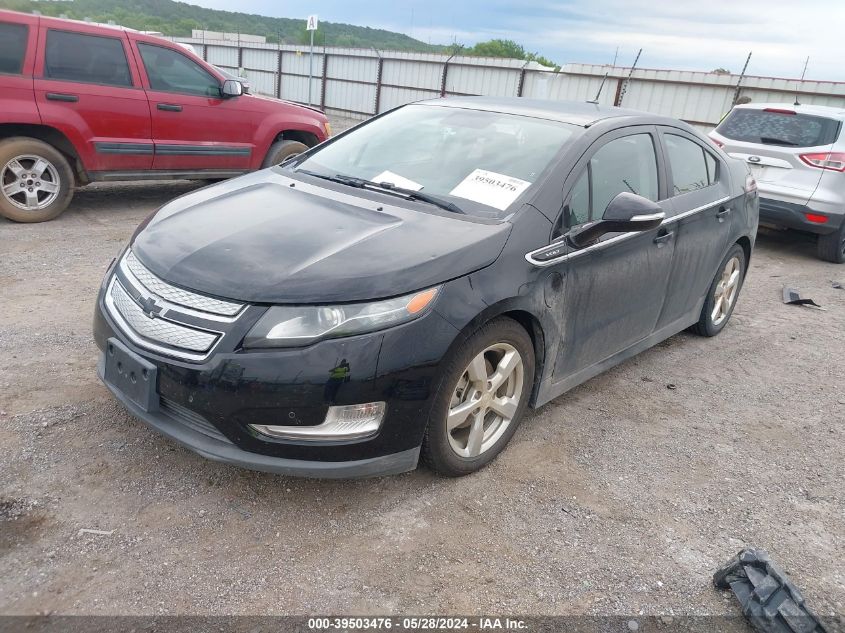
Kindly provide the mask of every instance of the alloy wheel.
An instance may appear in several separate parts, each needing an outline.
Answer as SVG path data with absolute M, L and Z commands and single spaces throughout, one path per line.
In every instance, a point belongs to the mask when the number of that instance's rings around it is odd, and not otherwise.
M 20 155 L 7 162 L 0 172 L 0 185 L 4 197 L 14 206 L 26 211 L 35 211 L 46 208 L 56 200 L 60 192 L 60 179 L 56 167 L 50 162 L 42 157 L 34 155 Z
M 475 458 L 493 447 L 511 424 L 518 409 L 522 392 L 525 371 L 522 357 L 512 345 L 503 342 L 491 345 L 474 357 L 459 379 L 450 401 L 446 427 L 450 446 L 457 455 L 466 458 Z
M 714 305 L 711 315 L 711 319 L 714 326 L 720 325 L 729 315 L 738 293 L 741 273 L 741 264 L 738 257 L 733 257 L 726 264 L 724 268 L 720 279 L 716 286 L 714 293 Z

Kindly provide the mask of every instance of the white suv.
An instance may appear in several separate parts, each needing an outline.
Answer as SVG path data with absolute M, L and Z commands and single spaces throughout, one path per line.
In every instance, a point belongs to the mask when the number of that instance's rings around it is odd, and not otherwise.
M 807 105 L 748 104 L 735 107 L 710 135 L 711 139 L 731 156 L 747 162 L 757 182 L 760 195 L 760 224 L 783 228 L 796 229 L 818 234 L 818 254 L 821 259 L 837 263 L 845 263 L 845 135 L 842 131 L 845 121 L 845 108 Z

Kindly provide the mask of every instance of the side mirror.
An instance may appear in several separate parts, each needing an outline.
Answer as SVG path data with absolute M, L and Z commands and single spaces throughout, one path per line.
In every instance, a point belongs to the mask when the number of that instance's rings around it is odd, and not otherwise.
M 242 84 L 238 81 L 234 80 L 225 80 L 223 84 L 221 92 L 224 98 L 229 98 L 238 97 L 243 94 L 243 88 Z
M 658 204 L 641 196 L 627 192 L 622 192 L 612 199 L 605 210 L 601 220 L 588 223 L 572 229 L 565 235 L 569 244 L 576 248 L 583 248 L 594 243 L 605 234 L 615 232 L 638 232 L 651 230 L 659 226 L 665 218 L 665 214 Z

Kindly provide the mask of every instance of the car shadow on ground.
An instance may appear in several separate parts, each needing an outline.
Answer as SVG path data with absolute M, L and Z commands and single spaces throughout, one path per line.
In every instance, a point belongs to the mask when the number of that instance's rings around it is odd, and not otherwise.
M 757 246 L 763 246 L 782 253 L 787 254 L 817 259 L 817 236 L 799 231 L 787 231 L 771 229 L 760 227 L 757 236 Z

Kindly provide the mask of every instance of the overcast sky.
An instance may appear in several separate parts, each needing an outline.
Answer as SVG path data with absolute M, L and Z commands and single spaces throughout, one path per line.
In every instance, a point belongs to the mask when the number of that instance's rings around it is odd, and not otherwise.
M 303 18 L 316 12 L 322 20 L 382 28 L 405 33 L 428 43 L 447 44 L 455 40 L 466 45 L 492 38 L 508 38 L 561 64 L 569 62 L 611 63 L 619 46 L 619 65 L 629 65 L 640 47 L 644 49 L 638 66 L 646 68 L 671 68 L 709 71 L 722 66 L 738 74 L 749 51 L 754 51 L 747 73 L 791 78 L 800 76 L 806 57 L 810 56 L 807 79 L 845 81 L 845 35 L 845 0 L 602 0 L 567 1 L 517 0 L 366 0 L 241 0 L 235 5 L 229 0 L 188 0 L 204 6 L 281 17 Z

